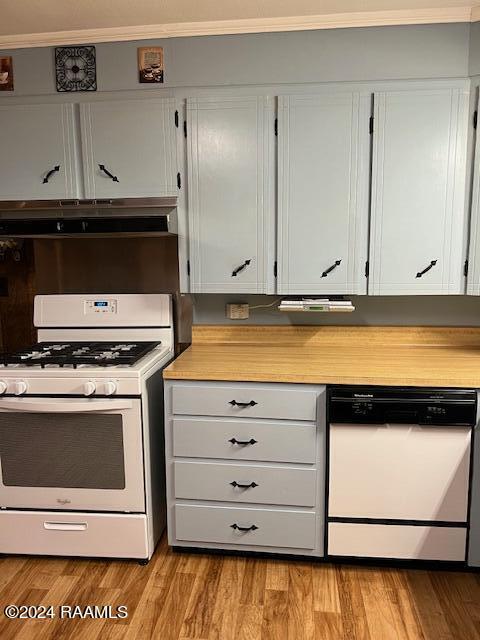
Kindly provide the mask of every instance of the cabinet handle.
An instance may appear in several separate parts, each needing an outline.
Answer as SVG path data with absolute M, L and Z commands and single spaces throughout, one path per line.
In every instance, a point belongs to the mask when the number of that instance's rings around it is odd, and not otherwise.
M 229 404 L 233 405 L 231 406 L 246 407 L 252 407 L 258 404 L 258 403 L 252 400 L 249 402 L 239 402 L 235 400 L 231 400 L 233 401 L 229 401 Z
M 239 483 L 235 481 L 233 481 L 229 484 L 235 488 L 240 488 L 245 489 L 254 488 L 259 486 L 256 482 L 246 483 Z
M 245 269 L 245 268 L 251 264 L 251 259 L 248 259 L 241 265 L 235 269 L 233 271 L 231 275 L 233 276 L 231 277 L 236 277 L 238 273 L 239 273 Z
M 229 441 L 230 443 L 243 446 L 248 445 L 253 445 L 257 443 L 257 442 L 259 442 L 252 438 L 250 440 L 246 441 L 237 440 L 235 437 L 232 437 Z
M 420 278 L 421 277 L 430 270 L 437 264 L 437 260 L 432 260 L 428 266 L 421 271 L 417 272 L 416 277 L 416 278 Z
M 98 165 L 101 171 L 103 172 L 115 182 L 119 182 L 119 181 L 118 177 L 112 174 L 103 164 L 100 164 Z
M 331 272 L 338 266 L 341 264 L 341 259 L 337 260 L 321 274 L 322 279 L 323 278 L 327 276 Z
M 258 530 L 256 529 L 260 528 L 255 525 L 254 524 L 248 527 L 243 527 L 235 523 L 230 526 L 235 530 L 238 530 L 244 532 L 248 532 Z
M 54 174 L 60 170 L 60 165 L 55 165 L 54 168 L 48 171 L 43 180 L 43 184 L 47 184 L 49 181 L 49 180 L 53 175 Z

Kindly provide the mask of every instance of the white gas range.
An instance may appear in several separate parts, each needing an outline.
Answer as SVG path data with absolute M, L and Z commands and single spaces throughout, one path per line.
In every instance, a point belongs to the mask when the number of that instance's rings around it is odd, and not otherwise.
M 38 331 L 38 343 L 22 351 L 4 356 L 0 372 L 0 553 L 138 558 L 145 561 L 150 558 L 165 525 L 163 411 L 163 383 L 161 371 L 172 358 L 174 349 L 171 296 L 161 294 L 36 296 L 34 321 Z

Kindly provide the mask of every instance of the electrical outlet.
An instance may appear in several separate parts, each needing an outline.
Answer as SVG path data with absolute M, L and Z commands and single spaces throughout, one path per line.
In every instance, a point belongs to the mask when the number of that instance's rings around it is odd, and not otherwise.
M 234 320 L 243 320 L 249 318 L 249 303 L 230 303 L 226 305 L 226 318 Z

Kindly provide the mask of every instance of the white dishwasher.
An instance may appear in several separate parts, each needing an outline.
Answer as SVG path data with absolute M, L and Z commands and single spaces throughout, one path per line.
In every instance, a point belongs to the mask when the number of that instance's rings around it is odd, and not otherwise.
M 329 393 L 329 462 L 327 547 L 329 556 L 465 562 L 467 532 L 472 429 L 476 423 L 477 397 L 473 390 L 376 387 L 332 387 Z

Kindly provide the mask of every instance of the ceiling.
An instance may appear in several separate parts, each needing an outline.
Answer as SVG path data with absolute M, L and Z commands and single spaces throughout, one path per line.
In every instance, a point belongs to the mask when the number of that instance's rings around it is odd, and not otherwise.
M 0 0 L 0 48 L 8 48 L 121 40 L 235 33 L 243 33 L 381 25 L 480 21 L 480 0 L 85 0 Z

